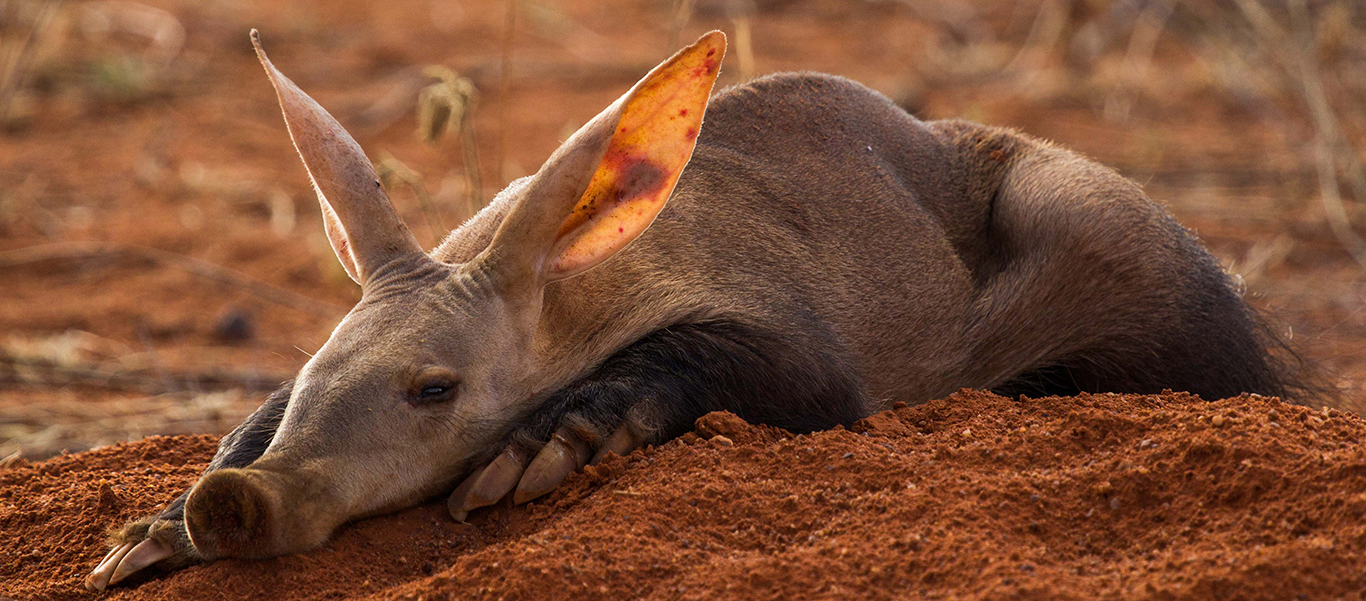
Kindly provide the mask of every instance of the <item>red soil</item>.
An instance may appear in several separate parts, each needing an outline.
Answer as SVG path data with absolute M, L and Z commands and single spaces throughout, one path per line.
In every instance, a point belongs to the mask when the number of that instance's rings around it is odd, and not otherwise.
M 591 468 L 542 501 L 526 507 L 498 507 L 473 516 L 471 526 L 453 523 L 439 502 L 351 525 L 317 552 L 266 561 L 223 561 L 113 589 L 111 599 L 239 599 L 844 598 L 1234 599 L 1361 598 L 1366 587 L 1366 448 L 1366 419 L 1336 410 L 1316 411 L 1266 398 L 1244 397 L 1210 403 L 1182 394 L 1147 396 L 1096 395 L 1016 401 L 969 390 L 930 404 L 877 414 L 848 429 L 797 436 L 716 413 L 699 420 L 696 434 Z M 209 436 L 150 439 L 0 470 L 0 595 L 24 599 L 90 599 L 80 580 L 103 554 L 102 531 L 151 511 L 192 483 L 214 448 Z

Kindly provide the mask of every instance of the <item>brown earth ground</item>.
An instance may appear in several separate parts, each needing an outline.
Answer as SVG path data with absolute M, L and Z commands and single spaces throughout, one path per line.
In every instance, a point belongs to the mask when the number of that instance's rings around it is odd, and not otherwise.
M 111 590 L 108 598 L 131 600 L 214 599 L 745 599 L 846 598 L 1227 599 L 1366 598 L 1366 426 L 1362 417 L 1336 410 L 1318 411 L 1256 396 L 1207 403 L 1180 393 L 1155 396 L 1085 395 L 1077 398 L 1011 399 L 966 390 L 941 401 L 877 414 L 846 429 L 796 436 L 717 412 L 699 420 L 696 434 L 589 468 L 540 502 L 480 511 L 464 526 L 449 519 L 441 502 L 352 525 L 316 552 L 266 561 L 227 560 Z M 145 514 L 192 482 L 213 451 L 211 437 L 155 437 L 0 471 L 0 530 L 12 539 L 0 561 L 0 593 L 23 599 L 89 599 L 80 581 L 102 554 L 102 534 L 109 525 Z
M 103 530 L 156 508 L 192 482 L 213 449 L 211 437 L 154 438 L 32 464 L 28 461 L 156 434 L 222 434 L 319 347 L 358 293 L 330 254 L 313 199 L 245 33 L 258 26 L 276 64 L 338 116 L 376 160 L 386 151 L 409 168 L 431 193 L 431 212 L 403 182 L 387 183 L 399 211 L 427 246 L 464 216 L 470 177 L 458 135 L 430 147 L 416 138 L 414 108 L 424 65 L 447 65 L 479 89 L 472 120 L 483 198 L 537 166 L 557 144 L 677 46 L 714 27 L 732 35 L 722 86 L 771 71 L 802 69 L 839 73 L 881 90 L 923 119 L 958 117 L 1017 128 L 1079 150 L 1133 178 L 1193 230 L 1246 286 L 1248 297 L 1344 395 L 1326 402 L 1345 413 L 1312 418 L 1295 409 L 1247 398 L 1208 405 L 1172 397 L 1011 402 L 973 394 L 898 412 L 905 429 L 884 418 L 867 437 L 839 431 L 793 438 L 736 428 L 731 448 L 671 443 L 600 474 L 578 477 L 544 504 L 488 512 L 469 527 L 454 525 L 434 506 L 354 525 L 322 552 L 263 563 L 225 562 L 113 594 L 173 598 L 220 594 L 267 598 L 382 596 L 559 596 L 758 597 L 933 594 L 963 597 L 1329 597 L 1363 589 L 1361 421 L 1352 414 L 1366 404 L 1366 274 L 1333 230 L 1336 204 L 1320 202 L 1326 180 L 1345 196 L 1337 223 L 1366 232 L 1366 206 L 1355 170 L 1366 133 L 1366 18 L 1352 2 L 1316 2 L 1307 16 L 1272 2 L 1272 24 L 1314 45 L 1302 58 L 1231 1 L 1143 2 L 992 0 L 974 4 L 848 0 L 697 1 L 687 22 L 671 26 L 672 1 L 611 2 L 151 0 L 145 4 L 14 1 L 0 5 L 0 69 L 27 55 L 22 78 L 0 71 L 0 592 L 20 598 L 85 598 L 77 576 L 98 560 Z M 1304 75 L 1285 64 L 1313 64 L 1330 111 L 1314 113 Z M 1340 135 L 1334 178 L 1321 179 L 1317 139 Z M 171 32 L 150 44 L 127 21 Z M 1232 412 L 1222 428 L 1193 419 Z

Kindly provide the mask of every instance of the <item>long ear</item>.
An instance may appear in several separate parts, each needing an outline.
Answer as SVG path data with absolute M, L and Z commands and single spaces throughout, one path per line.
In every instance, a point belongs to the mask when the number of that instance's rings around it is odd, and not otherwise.
M 372 165 L 359 145 L 330 114 L 274 67 L 261 46 L 258 32 L 252 29 L 251 38 L 257 54 L 275 89 L 289 133 L 319 197 L 327 236 L 339 260 L 352 279 L 362 285 L 382 266 L 400 257 L 423 253 L 420 246 L 397 214 L 382 187 Z
M 530 181 L 491 241 L 486 255 L 500 275 L 514 284 L 540 285 L 580 273 L 607 259 L 632 241 L 649 226 L 665 204 L 685 166 L 690 159 L 726 45 L 725 35 L 714 30 L 655 68 L 634 87 L 567 140 Z

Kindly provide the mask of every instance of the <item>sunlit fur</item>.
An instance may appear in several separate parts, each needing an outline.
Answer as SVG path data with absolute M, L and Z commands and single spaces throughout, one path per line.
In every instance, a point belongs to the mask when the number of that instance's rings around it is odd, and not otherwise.
M 651 228 L 618 254 L 578 277 L 546 283 L 535 278 L 538 263 L 517 263 L 551 243 L 507 237 L 489 247 L 506 218 L 520 207 L 563 206 L 567 200 L 537 197 L 544 180 L 580 181 L 601 141 L 593 132 L 575 137 L 536 177 L 518 181 L 423 260 L 377 266 L 361 301 L 295 381 L 277 433 L 259 461 L 327 475 L 329 511 L 317 512 L 310 503 L 286 503 L 279 520 L 316 520 L 311 532 L 328 531 L 344 520 L 408 505 L 441 492 L 528 426 L 543 432 L 559 416 L 582 419 L 599 430 L 637 410 L 627 393 L 581 412 L 593 387 L 635 381 L 644 389 L 668 376 L 721 403 L 753 398 L 736 409 L 788 426 L 841 421 L 900 402 L 917 403 L 966 387 L 1021 390 L 1059 380 L 1084 389 L 1145 392 L 1173 386 L 1213 397 L 1247 391 L 1278 395 L 1294 388 L 1269 354 L 1254 317 L 1200 243 L 1128 180 L 1073 153 L 1006 130 L 959 122 L 921 122 L 859 84 L 828 76 L 787 73 L 723 91 L 713 100 L 698 146 L 672 198 Z M 448 368 L 464 380 L 458 399 L 445 407 L 415 406 L 405 398 L 412 372 L 432 363 Z M 639 418 L 655 438 L 675 433 L 710 404 L 678 402 Z M 321 541 L 313 536 L 267 544 L 272 553 L 302 550 Z M 739 375 L 733 399 L 715 384 L 724 369 Z M 835 382 L 830 396 L 802 396 L 812 382 Z M 816 380 L 787 375 L 772 366 L 802 365 Z M 830 408 L 819 403 L 841 403 L 828 420 L 804 419 Z

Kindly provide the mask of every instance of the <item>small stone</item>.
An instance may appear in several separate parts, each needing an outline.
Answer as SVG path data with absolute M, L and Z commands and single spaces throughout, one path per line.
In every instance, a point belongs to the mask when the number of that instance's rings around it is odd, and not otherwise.
M 709 439 L 709 443 L 713 446 L 719 448 L 732 447 L 734 443 L 731 439 L 723 435 L 717 434 Z
M 1224 416 L 1220 415 L 1216 415 L 1210 418 L 1211 425 L 1215 427 L 1219 427 L 1223 426 L 1226 420 Z
M 961 435 L 965 438 L 971 438 L 972 436 L 972 430 L 969 428 L 965 428 L 961 433 Z
M 219 316 L 214 327 L 214 335 L 221 341 L 230 343 L 243 342 L 255 338 L 256 334 L 255 319 L 251 313 L 241 308 L 230 308 Z
M 111 510 L 116 509 L 119 504 L 119 500 L 112 487 L 106 480 L 100 480 L 98 488 L 98 507 L 102 510 Z

